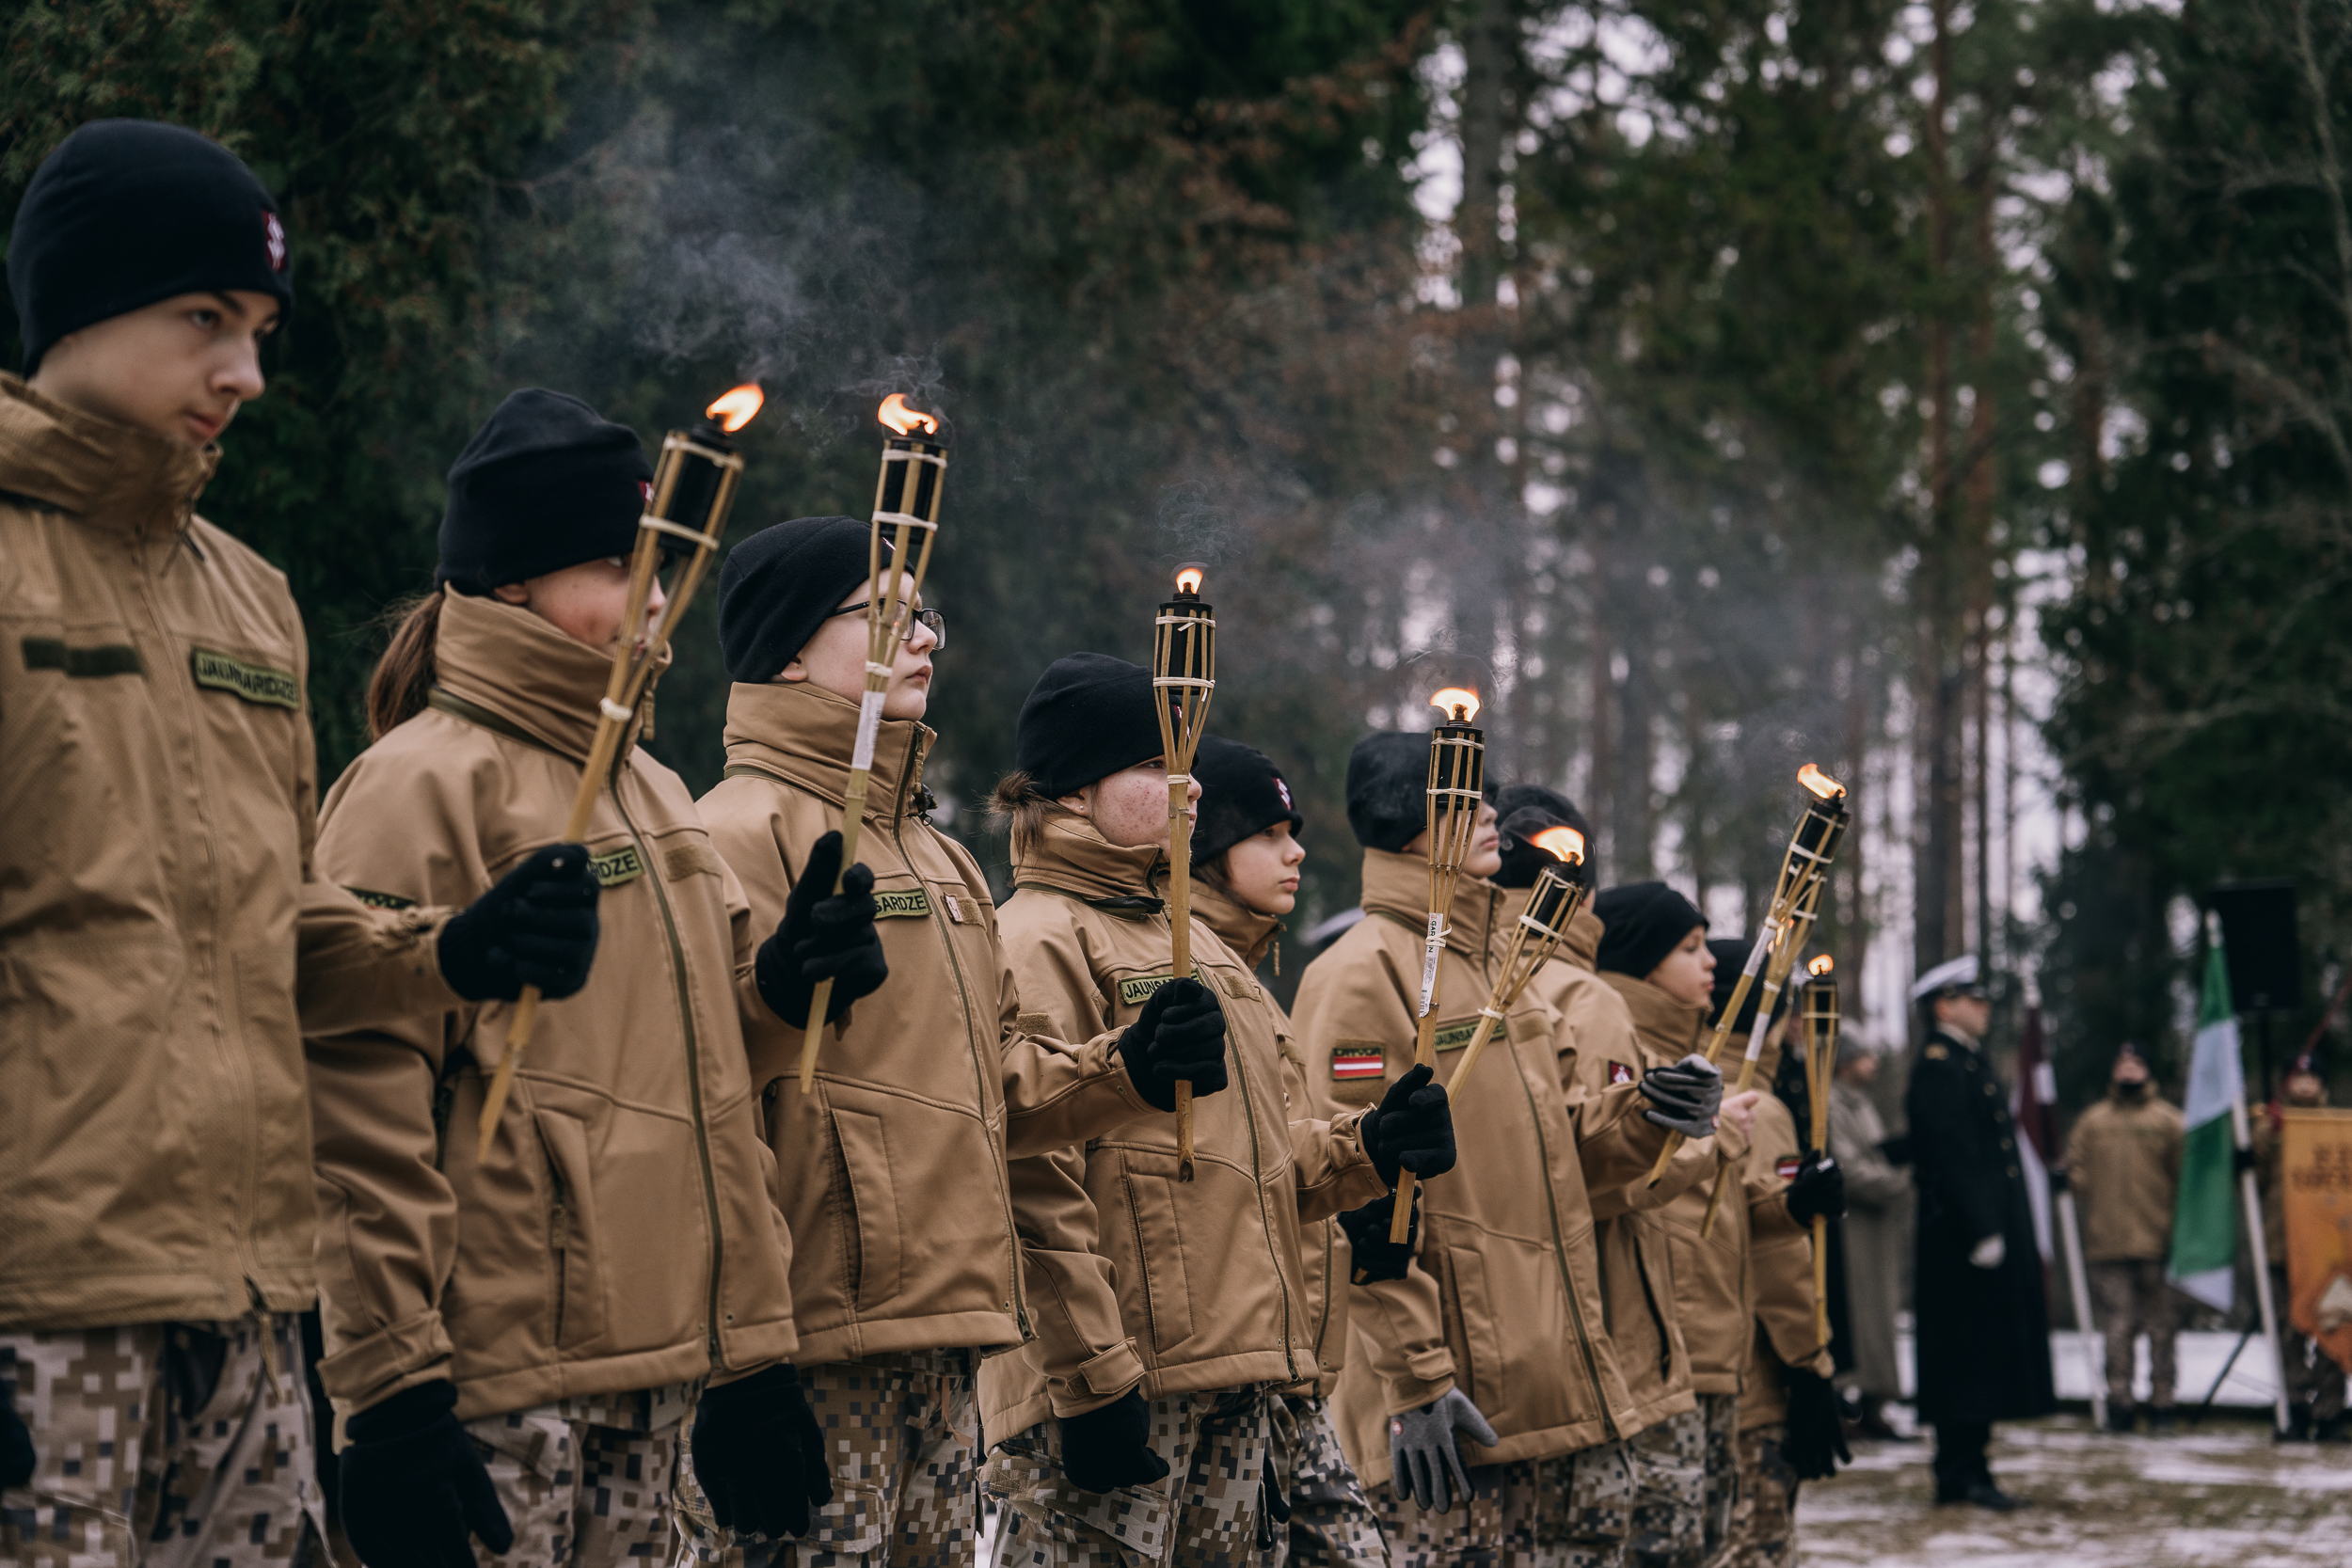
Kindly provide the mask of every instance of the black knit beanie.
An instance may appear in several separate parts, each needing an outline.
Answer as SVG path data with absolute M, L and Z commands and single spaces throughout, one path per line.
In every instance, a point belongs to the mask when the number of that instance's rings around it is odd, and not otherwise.
M 1029 774 L 1036 788 L 1048 798 L 1059 799 L 1109 775 L 1164 754 L 1150 671 L 1104 655 L 1082 652 L 1057 660 L 1039 678 L 1022 706 L 1016 724 L 1016 768 Z
M 1207 864 L 1237 843 L 1280 822 L 1288 822 L 1295 835 L 1303 827 L 1303 816 L 1296 810 L 1288 785 L 1271 760 L 1252 747 L 1214 735 L 1202 737 L 1192 770 L 1202 788 L 1191 847 L 1193 863 Z
M 604 420 L 579 398 L 541 388 L 525 388 L 510 394 L 471 438 L 449 472 L 449 500 L 438 536 L 439 561 L 436 580 L 475 594 L 597 559 L 634 554 L 641 518 L 650 501 L 652 470 L 634 430 Z M 663 535 L 665 551 L 686 548 L 684 542 Z
M 1605 924 L 1595 964 L 1598 971 L 1620 973 L 1645 979 L 1695 928 L 1704 928 L 1708 922 L 1691 901 L 1663 882 L 1649 881 L 1603 890 L 1593 901 L 1593 912 Z
M 291 261 L 286 233 L 273 198 L 242 161 L 208 137 L 179 126 L 135 119 L 88 121 L 64 139 L 38 167 L 20 205 L 8 244 L 8 274 L 25 349 L 24 374 L 34 373 L 48 349 L 68 333 L 183 293 L 247 291 L 274 295 L 283 314 L 292 306 Z
M 768 683 L 790 662 L 853 590 L 869 583 L 871 526 L 844 515 L 796 518 L 763 529 L 733 548 L 723 564 L 718 591 L 719 634 L 727 668 L 736 682 Z M 890 557 L 891 544 L 883 539 L 884 560 Z
M 1345 782 L 1349 825 L 1361 847 L 1399 853 L 1427 828 L 1430 733 L 1376 731 L 1360 738 L 1351 752 Z M 1495 784 L 1488 779 L 1483 785 L 1483 798 L 1491 804 L 1496 800 Z
M 1743 937 L 1733 939 L 1710 939 L 1707 945 L 1717 960 L 1709 1006 L 1710 1026 L 1725 1006 L 1752 950 L 1753 938 Z M 1732 1026 L 1733 1037 L 1743 1041 L 1752 1029 L 1762 993 L 1761 979 L 1753 984 Z M 1790 982 L 1776 998 L 1772 1017 L 1775 1022 L 1788 1010 L 1802 987 Z
M 1516 784 L 1501 789 L 1494 801 L 1501 823 L 1502 869 L 1491 880 L 1505 888 L 1532 888 L 1541 869 L 1554 858 L 1533 844 L 1534 834 L 1564 825 L 1573 829 L 1585 839 L 1585 874 L 1589 887 L 1592 872 L 1592 833 L 1584 817 L 1565 796 L 1538 784 Z

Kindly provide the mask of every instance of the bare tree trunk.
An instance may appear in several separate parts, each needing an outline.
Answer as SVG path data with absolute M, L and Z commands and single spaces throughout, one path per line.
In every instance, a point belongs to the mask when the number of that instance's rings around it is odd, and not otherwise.
M 1975 226 L 1970 362 L 1976 395 L 1971 414 L 1964 533 L 1961 553 L 1969 584 L 1963 631 L 1976 745 L 1973 774 L 1976 824 L 1975 889 L 1977 950 L 1985 964 L 1993 963 L 1994 932 L 1990 873 L 1994 824 L 1989 808 L 1991 641 L 1990 637 L 1996 468 L 1997 410 L 1994 379 L 1994 336 L 1993 292 L 1998 262 L 1994 248 L 1991 167 L 1996 150 L 1988 145 L 1972 182 Z
M 1949 956 L 1952 943 L 1964 939 L 1963 847 L 1964 670 L 1958 628 L 1963 590 L 1956 558 L 1951 450 L 1952 360 L 1949 311 L 1944 295 L 1951 274 L 1953 208 L 1947 133 L 1950 83 L 1950 0 L 1933 0 L 1932 93 L 1922 145 L 1929 166 L 1929 317 L 1927 328 L 1929 515 L 1927 546 L 1915 582 L 1915 610 L 1919 619 L 1916 685 L 1926 829 L 1915 848 L 1915 965 L 1922 971 Z
M 1511 500 L 1511 474 L 1496 451 L 1503 431 L 1496 401 L 1498 365 L 1508 345 L 1497 296 L 1503 261 L 1500 229 L 1503 150 L 1512 62 L 1512 13 L 1509 0 L 1471 0 L 1461 37 L 1466 66 L 1459 111 L 1464 188 L 1454 224 L 1460 251 L 1461 312 L 1456 353 L 1464 508 L 1473 515 L 1464 518 L 1481 546 L 1454 559 L 1453 621 L 1458 652 L 1493 669 L 1498 656 L 1498 622 L 1517 626 L 1514 610 L 1519 598 L 1518 531 Z M 1514 772 L 1518 730 L 1499 686 L 1482 682 L 1492 709 L 1488 725 L 1503 772 Z

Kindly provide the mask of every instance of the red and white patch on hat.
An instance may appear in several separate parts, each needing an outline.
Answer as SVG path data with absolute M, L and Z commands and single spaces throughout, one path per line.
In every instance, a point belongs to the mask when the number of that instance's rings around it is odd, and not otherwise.
M 1611 1060 L 1608 1064 L 1608 1082 L 1613 1085 L 1631 1083 L 1635 1081 L 1636 1075 L 1629 1064 Z
M 275 272 L 285 272 L 288 261 L 288 248 L 286 233 L 278 214 L 264 208 L 262 213 L 266 254 L 271 269 Z
M 1375 1046 L 1339 1046 L 1332 1049 L 1330 1061 L 1332 1080 L 1343 1082 L 1380 1078 L 1384 1073 L 1385 1054 L 1381 1048 Z
M 641 480 L 638 483 L 643 504 L 650 508 L 654 499 L 654 488 L 652 483 L 646 480 Z
M 1775 1174 L 1781 1180 L 1793 1180 L 1802 1165 L 1802 1160 L 1795 1156 L 1783 1156 L 1775 1162 Z
M 1295 806 L 1291 793 L 1282 778 L 1278 773 L 1274 778 L 1274 784 L 1282 804 L 1286 810 L 1295 811 Z

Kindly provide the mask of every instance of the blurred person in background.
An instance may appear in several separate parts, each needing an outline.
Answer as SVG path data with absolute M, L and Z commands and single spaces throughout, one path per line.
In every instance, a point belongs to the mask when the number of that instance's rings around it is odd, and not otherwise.
M 2288 1320 L 2288 1268 L 2280 1180 L 2283 1123 L 2274 1104 L 2256 1116 L 2252 1132 L 2273 1300 L 2279 1305 L 2283 1372 L 2290 1407 L 2289 1427 L 2281 1436 L 2284 1441 L 2344 1441 L 2352 1433 L 2346 1429 L 2346 1370 Z M 2282 1080 L 2281 1098 L 2286 1107 L 2314 1109 L 2328 1105 L 2327 1088 L 2308 1051 L 2300 1053 Z
M 2148 1422 L 2151 1433 L 2166 1433 L 2172 1427 L 2176 1375 L 2175 1345 L 2180 1311 L 2166 1275 L 2184 1139 L 2183 1113 L 2155 1093 L 2148 1062 L 2138 1047 L 2126 1041 L 2112 1059 L 2108 1094 L 2085 1111 L 2072 1129 L 2064 1152 L 2067 1176 L 2081 1210 L 2084 1255 L 2104 1345 L 2110 1431 L 2134 1431 L 2135 1341 L 2142 1331 L 2149 1338 L 2152 1383 Z
M 1830 1091 L 1829 1148 L 1845 1174 L 1847 1210 L 1843 1229 L 1847 1331 L 1853 1366 L 1847 1379 L 1860 1404 L 1854 1436 L 1878 1441 L 1915 1442 L 1888 1424 L 1883 1408 L 1901 1395 L 1896 1347 L 1903 1278 L 1910 1263 L 1901 1249 L 1912 1195 L 1912 1177 L 1889 1153 L 1908 1154 L 1888 1133 L 1870 1090 L 1883 1066 L 1878 1053 L 1853 1037 L 1839 1040 L 1837 1063 Z

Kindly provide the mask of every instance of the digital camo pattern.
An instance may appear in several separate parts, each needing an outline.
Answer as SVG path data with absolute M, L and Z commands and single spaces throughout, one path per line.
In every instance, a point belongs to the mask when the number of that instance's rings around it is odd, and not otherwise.
M 1708 1429 L 1705 1412 L 1695 1407 L 1652 1425 L 1629 1440 L 1635 1477 L 1636 1498 L 1628 1560 L 1641 1568 L 1697 1568 L 1708 1551 L 1706 1528 Z
M 1739 1433 L 1740 1493 L 1728 1544 L 1712 1568 L 1785 1568 L 1794 1560 L 1794 1509 L 1799 1481 L 1785 1452 L 1786 1423 L 1773 1423 Z
M 674 1553 L 673 1488 L 696 1385 L 678 1384 L 649 1391 L 581 1397 L 466 1422 L 466 1430 L 484 1452 L 485 1465 L 516 1536 L 511 1551 L 495 1557 L 475 1541 L 477 1560 L 499 1568 L 598 1568 L 666 1562 Z
M 1391 1561 L 1387 1544 L 1362 1483 L 1347 1462 L 1323 1396 L 1285 1394 L 1272 1401 L 1274 1445 L 1271 1460 L 1277 1481 L 1293 1510 L 1286 1528 L 1264 1520 L 1258 1560 L 1261 1568 L 1333 1568 L 1337 1565 L 1386 1565 Z
M 1471 1494 L 1467 1509 L 1459 1503 L 1441 1515 L 1423 1511 L 1407 1497 L 1400 1503 L 1391 1484 L 1371 1489 L 1397 1568 L 1613 1568 L 1624 1561 L 1634 1500 L 1633 1471 L 1625 1444 L 1612 1443 L 1558 1458 L 1470 1467 Z
M 2149 1338 L 2151 1355 L 2151 1405 L 2158 1410 L 2172 1408 L 2177 1379 L 2176 1340 L 2180 1316 L 2163 1259 L 2096 1260 L 2087 1266 L 2095 1320 L 2103 1334 L 2108 1402 L 2126 1412 L 2134 1405 L 2135 1339 L 2143 1331 Z
M 817 1512 L 808 1538 L 778 1541 L 755 1533 L 721 1532 L 710 1517 L 707 1497 L 693 1481 L 691 1453 L 681 1463 L 678 1528 L 694 1560 L 726 1568 L 835 1568 L 839 1565 L 889 1563 L 894 1568 L 962 1568 L 974 1561 L 978 1539 L 976 1456 L 978 1438 L 976 1371 L 969 1352 L 951 1350 L 897 1354 L 800 1369 L 803 1388 L 826 1437 L 834 1495 L 832 1502 Z
M 240 1568 L 311 1561 L 324 1539 L 297 1323 L 291 1315 L 218 1323 L 158 1324 L 0 1335 L 0 1374 L 8 1377 L 13 1405 L 33 1434 L 40 1465 L 30 1487 L 8 1491 L 0 1501 L 0 1565 L 13 1568 Z
M 1739 1493 L 1738 1439 L 1738 1397 L 1734 1395 L 1702 1394 L 1697 1398 L 1706 1431 L 1705 1490 L 1703 1511 L 1705 1557 L 1711 1559 L 1728 1537 Z
M 1152 1401 L 1152 1447 L 1169 1465 L 1170 1477 L 1157 1489 L 1123 1488 L 1105 1494 L 1088 1493 L 1071 1484 L 1061 1472 L 1059 1422 L 1049 1419 L 1010 1439 L 991 1455 L 983 1470 L 983 1485 L 1000 1506 L 993 1568 L 1137 1568 L 1163 1563 L 1193 1568 L 1247 1568 L 1256 1554 L 1263 1474 L 1272 1442 L 1271 1396 L 1263 1385 L 1244 1388 L 1181 1393 Z

